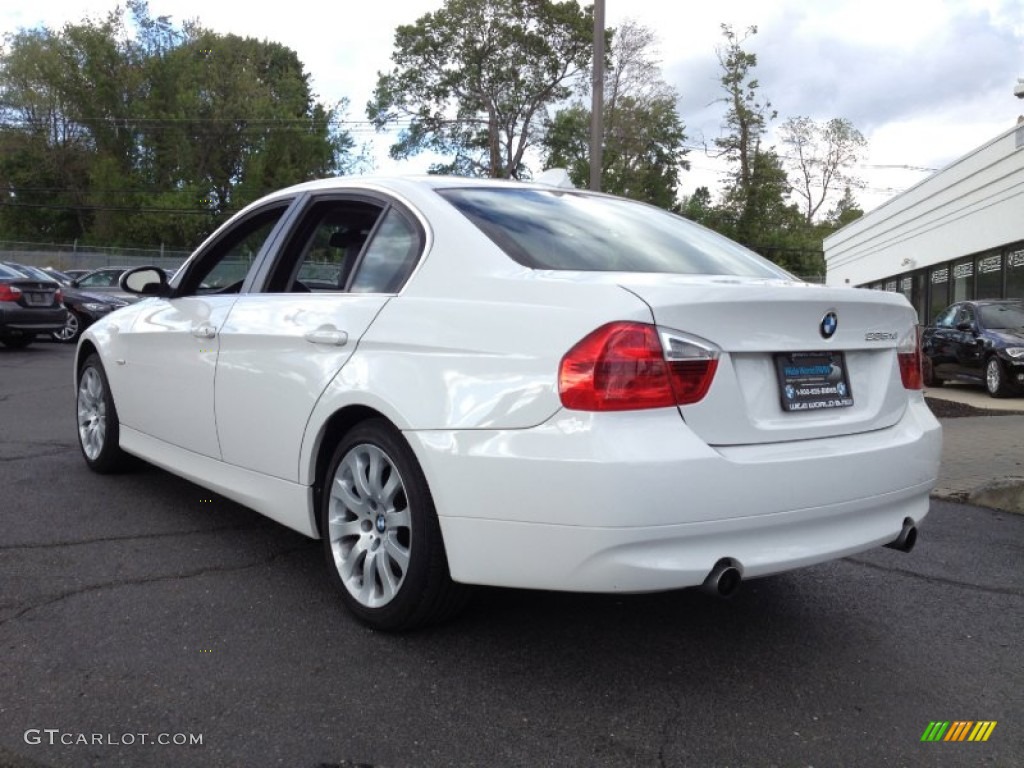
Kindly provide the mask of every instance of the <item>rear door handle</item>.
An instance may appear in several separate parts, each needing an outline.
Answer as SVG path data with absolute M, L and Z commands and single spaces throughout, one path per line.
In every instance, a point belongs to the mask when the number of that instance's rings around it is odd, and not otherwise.
M 331 327 L 321 327 L 303 334 L 306 341 L 313 343 L 340 347 L 347 344 L 348 338 L 347 332 Z
M 216 328 L 208 324 L 204 324 L 202 325 L 196 326 L 191 329 L 191 334 L 195 337 L 202 339 L 211 339 L 217 336 Z

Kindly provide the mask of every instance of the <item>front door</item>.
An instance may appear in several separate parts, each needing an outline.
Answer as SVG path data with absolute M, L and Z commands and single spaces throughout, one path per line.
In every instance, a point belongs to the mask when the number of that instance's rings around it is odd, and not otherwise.
M 170 297 L 145 299 L 131 328 L 121 332 L 122 376 L 132 382 L 118 399 L 119 418 L 124 425 L 174 445 L 208 457 L 221 458 L 214 405 L 214 382 L 220 346 L 220 331 L 237 299 L 248 272 L 268 243 L 288 205 L 281 202 L 240 220 L 187 262 Z

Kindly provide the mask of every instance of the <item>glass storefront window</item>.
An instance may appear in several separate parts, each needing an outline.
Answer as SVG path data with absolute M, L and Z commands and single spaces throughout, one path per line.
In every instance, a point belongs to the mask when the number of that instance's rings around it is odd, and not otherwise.
M 950 304 L 949 297 L 950 269 L 946 266 L 930 269 L 929 291 L 928 318 L 923 319 L 926 323 L 932 318 L 936 317 L 944 308 Z
M 974 266 L 973 260 L 966 260 L 954 263 L 953 268 L 953 301 L 963 301 L 973 298 Z
M 1002 254 L 997 254 L 982 256 L 977 259 L 976 282 L 974 298 L 981 299 L 1002 298 Z
M 1024 299 L 1024 249 L 1016 249 L 1007 254 L 1006 261 L 1006 298 Z

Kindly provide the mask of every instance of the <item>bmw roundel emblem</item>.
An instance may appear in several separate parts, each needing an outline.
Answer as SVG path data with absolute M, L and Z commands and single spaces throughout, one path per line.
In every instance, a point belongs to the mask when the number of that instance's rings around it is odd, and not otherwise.
M 833 311 L 829 311 L 824 316 L 820 324 L 820 332 L 823 338 L 828 339 L 834 335 L 838 326 L 838 321 L 837 314 Z

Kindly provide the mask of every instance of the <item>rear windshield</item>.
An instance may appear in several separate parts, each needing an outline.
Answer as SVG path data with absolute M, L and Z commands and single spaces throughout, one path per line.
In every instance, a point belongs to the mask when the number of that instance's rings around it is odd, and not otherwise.
M 749 250 L 693 222 L 653 206 L 627 200 L 559 190 L 490 187 L 443 189 L 438 192 L 477 226 L 513 260 L 533 269 L 723 275 L 794 279 L 790 274 Z

